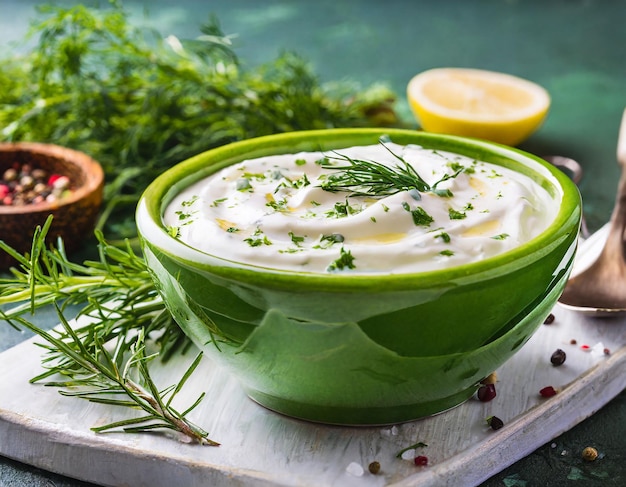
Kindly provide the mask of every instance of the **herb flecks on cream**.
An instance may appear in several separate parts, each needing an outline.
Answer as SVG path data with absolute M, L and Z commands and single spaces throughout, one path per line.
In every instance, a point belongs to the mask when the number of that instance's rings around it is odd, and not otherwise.
M 351 147 L 327 152 L 304 152 L 251 159 L 225 168 L 189 187 L 175 198 L 166 209 L 164 221 L 170 235 L 203 252 L 232 261 L 272 268 L 320 273 L 403 273 L 433 270 L 481 260 L 515 248 L 542 232 L 554 218 L 557 207 L 546 191 L 528 177 L 504 167 L 446 152 L 387 142 L 376 145 Z

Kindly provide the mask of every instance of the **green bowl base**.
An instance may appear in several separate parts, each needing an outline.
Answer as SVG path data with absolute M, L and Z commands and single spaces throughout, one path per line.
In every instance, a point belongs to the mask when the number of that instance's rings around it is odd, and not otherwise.
M 472 387 L 447 397 L 433 401 L 397 406 L 369 407 L 354 407 L 328 406 L 316 404 L 307 404 L 269 395 L 259 391 L 245 390 L 251 399 L 262 406 L 272 411 L 297 419 L 332 425 L 353 426 L 382 426 L 412 421 L 438 414 L 453 408 L 463 403 L 473 396 L 476 391 L 476 387 Z

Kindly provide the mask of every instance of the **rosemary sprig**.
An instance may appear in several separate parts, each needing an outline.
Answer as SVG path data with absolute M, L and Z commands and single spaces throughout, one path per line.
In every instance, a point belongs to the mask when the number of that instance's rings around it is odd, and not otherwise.
M 64 333 L 71 340 L 63 340 L 19 317 L 17 323 L 35 333 L 48 342 L 48 347 L 53 347 L 66 359 L 62 364 L 56 363 L 47 365 L 48 371 L 32 379 L 31 382 L 38 382 L 52 374 L 63 376 L 65 380 L 52 380 L 43 383 L 48 386 L 65 388 L 59 392 L 64 395 L 82 398 L 92 402 L 143 410 L 144 415 L 92 428 L 97 433 L 120 431 L 129 432 L 149 432 L 161 429 L 173 430 L 201 444 L 216 446 L 220 444 L 208 438 L 208 433 L 190 421 L 185 417 L 203 400 L 204 392 L 182 414 L 173 407 L 172 402 L 200 362 L 202 354 L 198 354 L 176 386 L 171 386 L 163 390 L 158 389 L 151 377 L 148 364 L 156 355 L 145 355 L 145 336 L 143 330 L 139 330 L 136 338 L 130 348 L 130 354 L 122 353 L 126 347 L 123 335 L 118 335 L 111 353 L 99 339 L 96 326 L 93 330 L 94 334 L 94 347 L 87 348 L 80 338 L 76 335 L 58 307 L 57 310 Z
M 166 427 L 203 444 L 216 445 L 204 431 L 187 420 L 186 416 L 200 402 L 201 397 L 181 414 L 172 407 L 172 401 L 200 362 L 199 354 L 177 385 L 159 391 L 150 377 L 148 363 L 158 356 L 165 360 L 175 352 L 189 348 L 191 344 L 165 307 L 151 280 L 145 261 L 133 251 L 130 245 L 120 248 L 108 244 L 100 233 L 96 231 L 100 260 L 76 264 L 67 259 L 61 242 L 54 248 L 46 248 L 46 239 L 52 220 L 50 216 L 43 226 L 36 229 L 30 255 L 21 255 L 0 240 L 0 251 L 6 251 L 17 260 L 18 266 L 11 269 L 11 276 L 0 279 L 0 317 L 15 327 L 27 329 L 45 340 L 40 346 L 47 351 L 42 360 L 45 371 L 31 380 L 38 383 L 50 378 L 46 385 L 64 388 L 61 394 L 79 397 L 95 402 L 143 410 L 146 415 L 95 428 L 96 432 L 123 430 L 129 432 L 145 432 Z M 50 304 L 56 308 L 62 325 L 51 333 L 26 320 L 25 315 Z M 150 335 L 155 335 L 155 342 L 160 348 L 159 354 L 145 355 L 145 342 Z M 64 312 L 77 307 L 75 328 L 69 326 Z M 64 381 L 51 379 L 58 376 L 65 377 Z M 80 387 L 75 391 L 66 389 Z
M 46 248 L 46 238 L 53 218 L 49 218 L 42 227 L 36 229 L 30 255 L 22 255 L 0 240 L 0 251 L 5 251 L 16 259 L 17 265 L 11 269 L 11 275 L 0 278 L 0 305 L 5 305 L 4 315 L 8 319 L 34 313 L 37 309 L 59 302 L 62 309 L 77 309 L 76 317 L 85 316 L 87 324 L 79 327 L 74 331 L 87 346 L 93 345 L 92 327 L 99 326 L 99 338 L 105 342 L 118 335 L 126 335 L 128 343 L 127 350 L 133 342 L 135 335 L 132 330 L 143 329 L 147 335 L 158 331 L 161 335 L 158 339 L 164 359 L 170 357 L 179 347 L 188 348 L 191 344 L 165 307 L 155 287 L 143 258 L 135 253 L 129 243 L 123 248 L 109 244 L 100 232 L 95 232 L 98 245 L 99 260 L 88 260 L 81 264 L 70 261 L 64 252 L 63 243 L 59 241 L 56 248 Z
M 337 172 L 330 175 L 321 184 L 322 189 L 332 192 L 349 192 L 353 196 L 383 197 L 409 190 L 415 199 L 420 199 L 420 193 L 431 192 L 442 197 L 452 197 L 452 192 L 448 189 L 441 189 L 437 186 L 443 182 L 454 178 L 463 171 L 464 167 L 456 168 L 452 174 L 446 174 L 439 180 L 432 185 L 426 182 L 419 174 L 416 169 L 401 156 L 395 153 L 381 140 L 381 144 L 400 162 L 392 166 L 388 166 L 372 160 L 355 159 L 335 151 L 335 156 L 328 157 L 320 162 L 320 166 L 325 169 L 337 170 Z M 344 161 L 348 164 L 337 164 L 337 161 Z

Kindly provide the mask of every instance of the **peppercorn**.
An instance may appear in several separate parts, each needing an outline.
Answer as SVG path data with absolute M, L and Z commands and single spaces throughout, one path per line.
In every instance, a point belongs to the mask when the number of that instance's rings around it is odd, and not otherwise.
M 18 176 L 18 171 L 14 168 L 10 168 L 6 170 L 5 171 L 2 178 L 2 179 L 8 182 L 12 182 L 17 180 Z
M 493 430 L 497 430 L 501 429 L 504 425 L 503 421 L 499 418 L 496 416 L 491 416 L 486 419 L 488 424 Z
M 71 192 L 71 180 L 66 176 L 55 174 L 49 176 L 46 171 L 40 168 L 33 168 L 28 164 L 22 164 L 16 163 L 4 171 L 0 180 L 0 205 L 5 206 L 20 206 L 39 203 L 46 201 L 51 202 L 56 201 Z
M 554 314 L 550 313 L 546 318 L 545 317 L 544 324 L 548 325 L 552 324 L 555 320 L 555 318 Z
M 414 457 L 414 464 L 417 466 L 426 466 L 428 463 L 428 457 L 421 455 Z
M 482 402 L 486 402 L 490 401 L 496 397 L 496 391 L 495 384 L 486 384 L 479 387 L 477 394 L 478 399 Z
M 587 447 L 582 451 L 582 456 L 583 460 L 590 462 L 596 460 L 598 456 L 598 452 L 595 448 L 591 447 Z
M 542 397 L 551 397 L 557 394 L 557 393 L 556 389 L 552 386 L 548 386 L 543 388 L 542 388 L 539 392 Z
M 380 469 L 380 463 L 377 461 L 373 461 L 368 465 L 368 469 L 370 473 L 375 475 L 379 473 Z
M 552 355 L 550 359 L 551 363 L 555 366 L 559 366 L 563 364 L 565 362 L 566 358 L 566 353 L 561 349 L 557 349 Z

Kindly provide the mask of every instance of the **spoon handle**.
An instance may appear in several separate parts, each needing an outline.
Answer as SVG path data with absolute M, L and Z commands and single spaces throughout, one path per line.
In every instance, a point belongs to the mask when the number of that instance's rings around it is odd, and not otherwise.
M 611 216 L 611 229 L 607 242 L 607 246 L 612 248 L 611 252 L 617 257 L 626 260 L 626 109 L 624 109 L 618 136 L 617 151 L 617 159 L 622 171 L 619 182 L 615 207 Z

